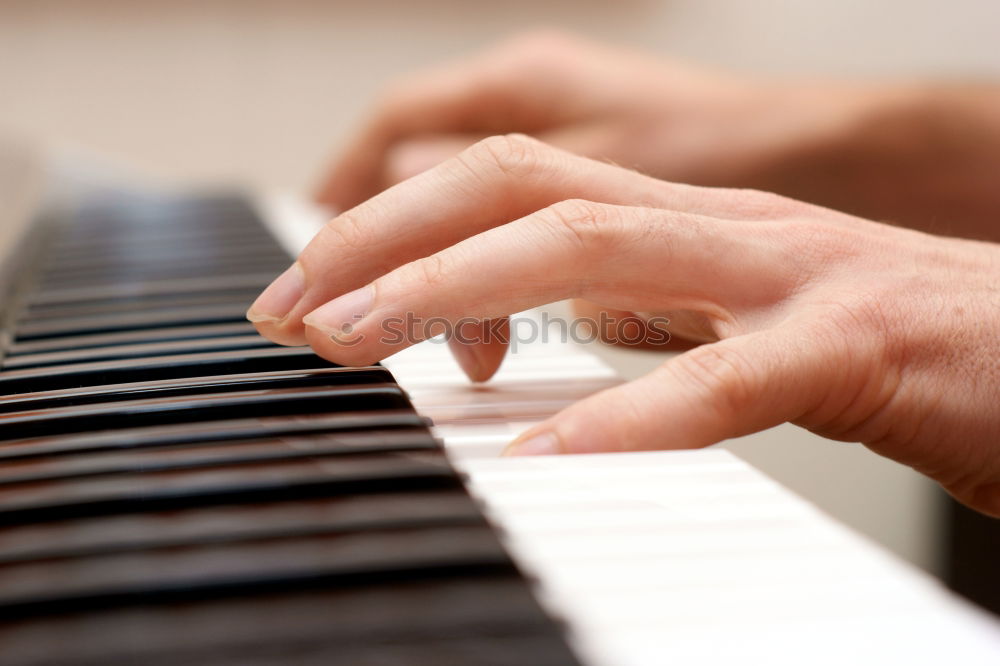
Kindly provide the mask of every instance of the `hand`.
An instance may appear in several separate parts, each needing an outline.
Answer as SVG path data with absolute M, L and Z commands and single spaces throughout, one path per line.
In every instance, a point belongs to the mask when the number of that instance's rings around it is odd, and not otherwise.
M 866 85 L 802 80 L 786 81 L 726 73 L 604 46 L 559 33 L 543 32 L 514 37 L 480 56 L 411 76 L 391 86 L 324 180 L 318 198 L 338 211 L 351 208 L 386 188 L 445 160 L 486 136 L 514 132 L 525 133 L 574 153 L 619 164 L 664 179 L 703 185 L 759 188 L 829 203 L 862 205 L 860 193 L 849 191 L 873 175 L 863 168 L 865 146 L 880 144 L 880 136 L 870 136 L 866 129 L 873 124 L 880 133 L 886 123 L 901 126 L 895 110 L 914 97 L 909 87 L 894 85 Z M 855 158 L 850 177 L 840 172 L 847 154 Z M 881 186 L 885 187 L 885 162 L 879 162 Z
M 937 480 L 964 503 L 1000 516 L 1000 248 L 991 244 L 936 237 L 883 225 L 756 191 L 699 188 L 669 183 L 556 150 L 526 137 L 494 137 L 334 218 L 314 239 L 291 268 L 263 293 L 248 314 L 262 334 L 276 341 L 307 340 L 322 357 L 348 365 L 370 364 L 417 340 L 392 341 L 381 329 L 393 317 L 493 320 L 533 306 L 573 296 L 629 312 L 688 311 L 700 314 L 697 325 L 717 340 L 670 359 L 647 376 L 583 400 L 526 433 L 512 445 L 512 453 L 590 452 L 700 447 L 790 421 L 830 438 L 860 442 Z M 468 346 L 482 375 L 487 377 L 499 361 L 503 348 Z
M 945 234 L 1000 240 L 1000 192 L 994 176 L 1000 169 L 1000 87 L 993 85 L 956 85 L 886 81 L 851 83 L 826 80 L 769 78 L 727 73 L 607 47 L 557 33 L 543 32 L 516 37 L 475 58 L 412 76 L 391 87 L 323 181 L 318 198 L 338 211 L 354 207 L 385 188 L 439 163 L 486 136 L 512 132 L 526 133 L 570 152 L 612 162 L 662 179 L 700 185 L 763 189 L 873 219 L 883 220 Z

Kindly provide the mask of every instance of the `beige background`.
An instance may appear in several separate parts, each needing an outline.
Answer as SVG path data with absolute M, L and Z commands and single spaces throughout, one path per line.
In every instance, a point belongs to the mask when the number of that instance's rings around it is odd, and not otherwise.
M 990 0 L 743 0 L 512 0 L 487 2 L 480 0 L 192 1 L 0 1 L 0 131 L 37 139 L 63 150 L 88 153 L 153 178 L 182 183 L 236 181 L 262 187 L 305 190 L 314 183 L 323 163 L 363 116 L 369 102 L 386 81 L 420 65 L 460 55 L 519 29 L 541 25 L 562 27 L 664 53 L 747 70 L 780 73 L 822 73 L 845 76 L 996 77 L 1000 72 L 1000 3 Z M 913 561 L 932 568 L 937 560 L 936 495 L 932 485 L 905 469 L 871 455 L 862 447 L 825 441 L 788 426 L 736 442 L 733 449 L 766 471 Z M 635 376 L 656 360 L 648 356 L 604 351 L 627 375 Z

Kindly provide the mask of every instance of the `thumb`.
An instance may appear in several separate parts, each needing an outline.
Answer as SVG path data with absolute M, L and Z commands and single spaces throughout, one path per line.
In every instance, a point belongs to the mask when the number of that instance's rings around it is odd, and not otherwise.
M 700 346 L 671 359 L 644 377 L 585 398 L 523 434 L 505 450 L 505 455 L 533 455 L 699 448 L 799 418 L 821 403 L 834 382 L 828 375 L 836 365 L 828 362 L 829 351 L 820 347 L 805 332 L 776 334 L 772 329 Z

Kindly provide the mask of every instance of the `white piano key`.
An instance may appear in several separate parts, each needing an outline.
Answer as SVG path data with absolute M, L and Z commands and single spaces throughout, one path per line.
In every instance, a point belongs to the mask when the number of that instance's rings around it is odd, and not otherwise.
M 754 614 L 731 617 L 721 609 L 714 622 L 700 626 L 684 625 L 665 625 L 655 629 L 621 630 L 610 635 L 596 627 L 581 628 L 588 636 L 580 639 L 583 649 L 598 663 L 619 666 L 648 666 L 652 664 L 754 664 L 783 665 L 904 664 L 911 666 L 938 666 L 943 663 L 984 665 L 996 663 L 997 642 L 989 629 L 975 627 L 978 623 L 952 608 L 933 613 L 913 612 L 874 616 L 863 612 L 851 613 L 834 621 L 827 617 L 785 621 L 776 628 L 766 617 L 759 620 Z

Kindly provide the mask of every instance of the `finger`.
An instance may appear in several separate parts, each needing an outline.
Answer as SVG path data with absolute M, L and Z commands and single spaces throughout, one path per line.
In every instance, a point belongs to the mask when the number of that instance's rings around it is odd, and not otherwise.
M 476 236 L 426 258 L 406 264 L 358 290 L 319 307 L 305 317 L 307 339 L 317 353 L 339 364 L 363 365 L 388 356 L 402 347 L 445 332 L 467 318 L 492 319 L 564 298 L 581 297 L 602 302 L 620 302 L 624 309 L 691 309 L 708 313 L 721 322 L 732 322 L 734 308 L 761 308 L 766 299 L 781 298 L 791 290 L 788 278 L 776 268 L 771 247 L 752 243 L 754 226 L 684 213 L 568 200 Z M 386 334 L 405 322 L 406 336 Z
M 803 330 L 795 329 L 784 331 L 762 331 L 703 345 L 671 359 L 646 376 L 586 398 L 525 433 L 509 446 L 504 455 L 535 455 L 699 448 L 797 419 L 817 408 L 831 389 L 832 353 Z
M 571 303 L 574 316 L 588 323 L 596 338 L 609 345 L 619 345 L 651 351 L 685 351 L 696 344 L 677 334 L 669 313 L 652 316 L 606 307 L 585 300 L 577 299 Z
M 731 212 L 731 192 L 667 183 L 603 163 L 572 155 L 523 136 L 502 136 L 483 140 L 457 157 L 392 188 L 328 223 L 300 254 L 297 265 L 276 280 L 254 303 L 247 315 L 261 333 L 273 341 L 285 344 L 304 344 L 305 338 L 301 318 L 323 303 L 359 287 L 398 266 L 433 253 L 483 231 L 565 199 L 584 198 L 610 203 L 658 206 L 712 216 L 714 211 Z
M 490 379 L 498 370 L 506 354 L 510 338 L 510 325 L 507 316 L 493 320 L 479 321 L 466 321 L 455 327 L 454 333 L 448 340 L 449 348 L 465 374 L 474 382 L 484 382 Z
M 714 342 L 719 339 L 711 321 L 702 313 L 688 310 L 676 310 L 665 312 L 641 312 L 635 313 L 637 317 L 648 322 L 656 321 L 661 322 L 667 322 L 672 335 L 680 340 L 686 341 L 689 347 L 693 345 Z
M 485 136 L 513 131 L 533 131 L 539 122 L 517 108 L 532 100 L 519 86 L 517 77 L 493 58 L 476 58 L 438 68 L 414 77 L 392 88 L 371 113 L 368 121 L 329 170 L 317 193 L 317 201 L 338 210 L 347 210 L 374 196 L 386 185 L 383 180 L 387 151 L 400 140 L 421 135 L 468 133 Z

